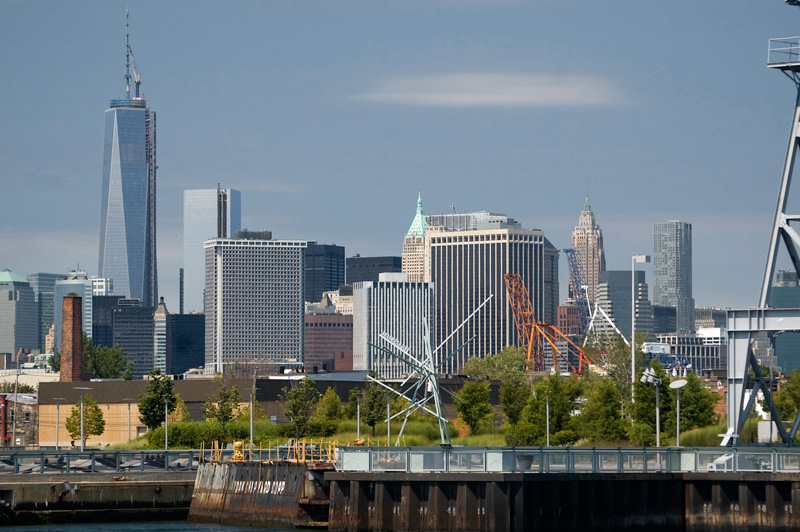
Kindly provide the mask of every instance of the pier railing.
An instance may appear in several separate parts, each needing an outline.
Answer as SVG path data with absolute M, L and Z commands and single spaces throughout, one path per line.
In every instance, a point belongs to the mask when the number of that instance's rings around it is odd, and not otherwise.
M 782 448 L 594 448 L 492 448 L 384 447 L 380 448 L 346 447 L 338 449 L 336 465 L 337 470 L 355 472 L 524 472 L 547 473 L 641 473 L 664 472 L 745 472 L 800 473 L 800 449 Z
M 79 451 L 51 450 L 27 451 L 23 450 L 3 449 L 0 453 L 0 473 L 45 473 L 64 472 L 68 473 L 81 472 L 93 473 L 104 472 L 125 472 L 163 470 L 192 470 L 197 468 L 201 454 L 199 450 L 184 450 L 166 451 L 162 450 L 132 451 L 115 451 L 95 450 Z

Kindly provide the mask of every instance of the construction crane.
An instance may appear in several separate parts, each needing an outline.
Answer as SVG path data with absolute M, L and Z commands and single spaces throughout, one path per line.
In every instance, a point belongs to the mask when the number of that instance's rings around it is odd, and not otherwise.
M 546 371 L 546 351 L 549 345 L 553 368 L 557 372 L 559 361 L 563 362 L 569 369 L 571 373 L 581 374 L 584 369 L 583 365 L 592 365 L 590 361 L 578 346 L 574 343 L 555 326 L 536 319 L 527 289 L 520 275 L 508 273 L 504 277 L 508 296 L 521 344 L 527 351 L 527 359 L 533 363 L 533 371 Z M 577 369 L 573 363 L 573 360 L 577 360 Z
M 570 293 L 575 300 L 579 309 L 581 321 L 581 334 L 586 335 L 589 328 L 591 317 L 591 310 L 586 291 L 588 286 L 584 278 L 583 271 L 579 256 L 573 248 L 562 250 L 568 259 L 569 265 L 569 279 Z

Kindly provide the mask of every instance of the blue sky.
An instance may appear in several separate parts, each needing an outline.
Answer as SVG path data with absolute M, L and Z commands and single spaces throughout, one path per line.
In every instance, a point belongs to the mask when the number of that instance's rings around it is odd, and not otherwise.
M 0 265 L 23 275 L 38 271 L 65 271 L 77 265 L 97 273 L 104 112 L 110 99 L 124 95 L 125 7 L 130 7 L 131 41 L 148 103 L 157 113 L 159 287 L 171 310 L 177 310 L 177 280 L 182 258 L 182 191 L 187 188 L 214 188 L 218 182 L 243 192 L 243 226 L 272 230 L 276 238 L 298 238 L 345 245 L 347 255 L 399 255 L 421 188 L 425 213 L 484 210 L 508 214 L 528 228 L 540 228 L 557 248 L 566 248 L 587 194 L 604 233 L 608 269 L 629 269 L 631 254 L 652 253 L 652 224 L 670 218 L 694 224 L 694 295 L 698 306 L 756 306 L 796 91 L 791 81 L 765 66 L 768 38 L 800 35 L 800 11 L 779 1 L 673 2 L 534 0 L 211 2 L 5 2 L 0 7 L 0 181 L 4 200 L 0 214 Z M 562 300 L 566 294 L 566 259 L 561 258 Z

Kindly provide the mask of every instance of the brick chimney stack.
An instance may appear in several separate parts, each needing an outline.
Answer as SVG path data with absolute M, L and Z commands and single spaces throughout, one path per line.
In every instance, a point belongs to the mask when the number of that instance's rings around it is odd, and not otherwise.
M 62 321 L 60 367 L 60 382 L 78 382 L 82 380 L 82 297 L 74 295 L 68 295 L 63 298 L 62 305 Z

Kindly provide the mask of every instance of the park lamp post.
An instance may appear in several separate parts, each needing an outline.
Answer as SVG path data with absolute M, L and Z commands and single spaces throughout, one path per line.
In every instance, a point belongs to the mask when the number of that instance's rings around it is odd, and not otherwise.
M 56 401 L 56 423 L 55 446 L 55 450 L 58 451 L 59 449 L 59 434 L 60 416 L 59 409 L 60 405 L 60 401 L 65 399 L 62 397 L 57 397 L 52 399 Z
M 89 387 L 73 387 L 77 390 L 81 390 L 80 401 L 80 449 L 83 453 L 85 449 L 84 440 L 85 442 L 84 429 L 84 391 L 92 389 Z
M 634 255 L 632 258 L 632 266 L 631 270 L 632 274 L 631 295 L 631 364 L 631 394 L 632 402 L 634 399 L 633 394 L 635 379 L 635 330 L 636 308 L 635 309 L 636 297 L 635 268 L 635 263 L 649 263 L 652 258 L 648 255 Z
M 688 381 L 684 379 L 680 379 L 670 383 L 669 387 L 676 390 L 677 415 L 676 424 L 677 429 L 676 436 L 676 447 L 680 447 L 680 388 L 686 385 Z
M 640 380 L 642 383 L 655 385 L 656 395 L 656 447 L 660 447 L 660 386 L 662 381 L 655 371 L 651 368 L 647 368 L 644 372 Z

